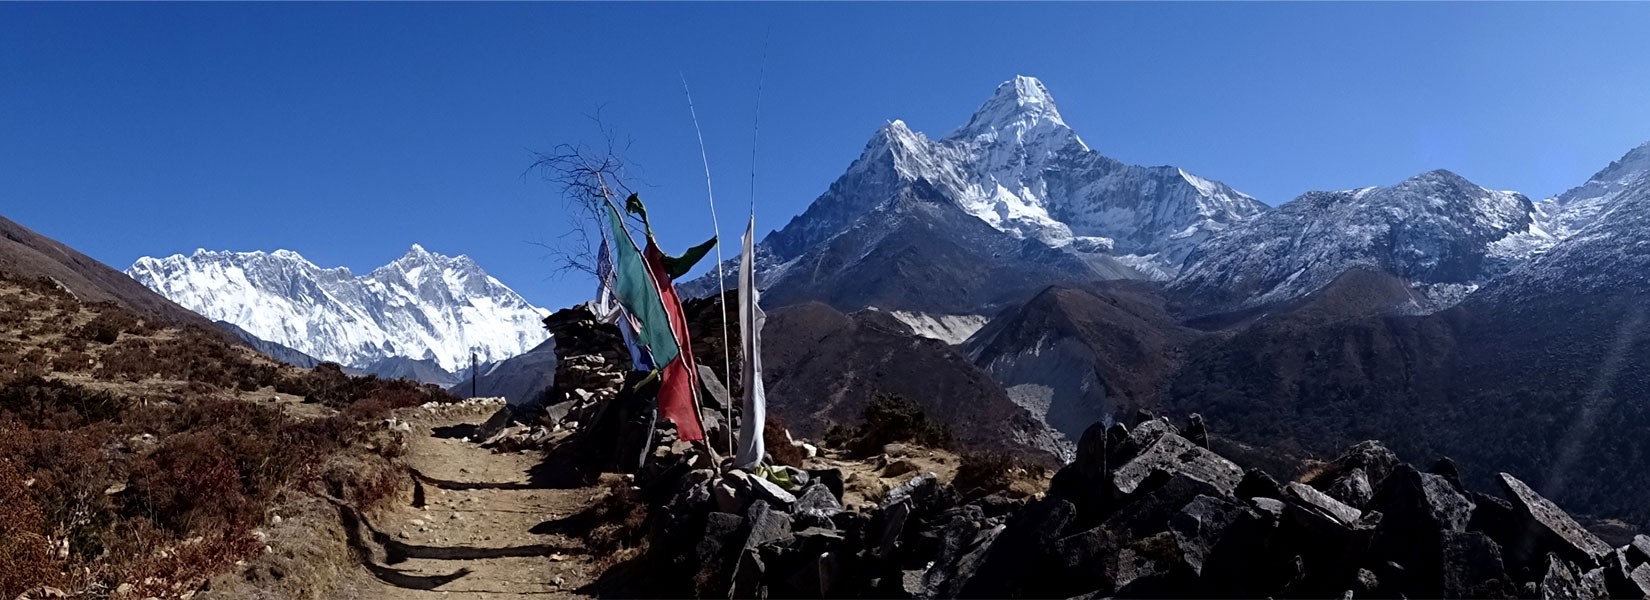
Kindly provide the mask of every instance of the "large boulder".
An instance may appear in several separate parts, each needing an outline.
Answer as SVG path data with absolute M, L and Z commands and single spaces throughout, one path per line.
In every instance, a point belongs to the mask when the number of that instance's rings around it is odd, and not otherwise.
M 1228 460 L 1173 433 L 1164 432 L 1154 441 L 1131 460 L 1117 467 L 1112 476 L 1112 484 L 1117 491 L 1123 494 L 1132 494 L 1150 477 L 1159 473 L 1174 476 L 1184 476 L 1210 484 L 1220 490 L 1220 495 L 1232 496 L 1244 475 L 1243 470 Z M 1155 424 L 1162 421 L 1148 421 Z
M 1241 519 L 1258 519 L 1252 510 L 1230 499 L 1203 495 L 1199 495 L 1169 520 L 1169 530 L 1176 540 L 1181 556 L 1181 561 L 1193 572 L 1201 575 L 1206 560 L 1213 554 L 1228 529 Z
M 1401 463 L 1395 454 L 1378 441 L 1370 440 L 1357 443 L 1350 447 L 1306 482 L 1321 489 L 1326 488 L 1343 475 L 1354 469 L 1364 470 L 1368 485 L 1373 489 L 1379 489 L 1387 476 Z
M 1475 505 L 1442 477 L 1431 473 L 1422 473 L 1407 465 L 1400 465 L 1394 469 L 1370 503 L 1370 509 L 1383 514 L 1371 545 L 1372 557 L 1379 562 L 1390 562 L 1402 566 L 1401 577 L 1382 577 L 1384 589 L 1413 597 L 1441 597 L 1447 595 L 1450 577 L 1454 577 L 1457 585 L 1470 587 L 1479 583 L 1478 578 L 1495 578 L 1492 573 L 1500 570 L 1482 566 L 1491 562 L 1480 545 L 1478 537 L 1453 535 L 1466 533 Z M 1454 561 L 1468 559 L 1476 566 L 1458 564 Z M 1500 563 L 1498 552 L 1494 562 Z
M 1370 503 L 1371 509 L 1382 512 L 1386 521 L 1409 528 L 1461 532 L 1466 531 L 1475 507 L 1474 503 L 1441 476 L 1429 473 L 1422 473 L 1407 465 L 1401 465 L 1392 472 Z
M 1585 571 L 1556 554 L 1547 554 L 1547 570 L 1538 583 L 1537 594 L 1543 600 L 1590 600 L 1609 597 L 1605 589 L 1601 570 Z
M 1504 549 L 1513 563 L 1528 564 L 1536 562 L 1544 555 L 1552 553 L 1587 570 L 1601 565 L 1614 550 L 1578 523 L 1565 512 L 1521 481 L 1507 473 L 1499 473 L 1499 480 L 1513 506 L 1517 528 L 1513 539 L 1504 541 Z
M 1442 596 L 1449 598 L 1478 598 L 1503 596 L 1512 590 L 1513 585 L 1505 570 L 1499 546 L 1486 535 L 1476 532 L 1460 532 L 1448 531 L 1442 535 Z
M 1029 505 L 1006 523 L 1004 530 L 996 537 L 975 576 L 963 590 L 963 595 L 973 597 L 1022 597 L 1028 595 L 1028 589 L 1046 583 L 1037 579 L 1038 570 L 1052 567 L 1053 561 L 1049 558 L 1066 528 L 1076 517 L 1076 508 L 1069 502 L 1056 498 L 1047 498 Z

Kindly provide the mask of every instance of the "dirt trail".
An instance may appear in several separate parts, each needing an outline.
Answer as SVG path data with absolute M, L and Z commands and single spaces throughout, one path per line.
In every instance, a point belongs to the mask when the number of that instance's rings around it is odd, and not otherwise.
M 343 598 L 465 598 L 584 597 L 577 591 L 596 577 L 596 559 L 583 550 L 580 541 L 558 530 L 557 524 L 594 503 L 604 492 L 600 488 L 563 484 L 546 475 L 540 452 L 498 454 L 466 439 L 489 414 L 475 410 L 429 412 L 415 408 L 406 415 L 412 425 L 405 462 L 417 472 L 413 505 L 363 518 L 360 534 L 374 558 L 363 567 L 371 574 L 343 591 Z

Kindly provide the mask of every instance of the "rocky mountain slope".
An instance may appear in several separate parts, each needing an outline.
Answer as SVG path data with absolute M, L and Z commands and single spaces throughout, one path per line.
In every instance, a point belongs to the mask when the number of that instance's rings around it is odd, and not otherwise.
M 914 402 L 936 420 L 952 427 L 959 441 L 974 447 L 1023 450 L 1051 457 L 1064 453 L 1059 437 L 1030 412 L 1013 402 L 1005 391 L 965 356 L 942 341 L 918 336 L 906 324 L 883 312 L 865 311 L 845 314 L 821 303 L 810 303 L 770 310 L 764 332 L 764 360 L 770 411 L 780 416 L 797 434 L 818 438 L 830 425 L 854 423 L 876 395 L 897 395 Z
M 210 321 L 174 303 L 139 284 L 118 271 L 63 244 L 0 216 L 0 271 L 21 278 L 50 277 L 80 299 L 89 302 L 112 302 L 143 315 L 159 317 L 171 324 L 209 326 Z
M 199 251 L 190 256 L 140 259 L 126 271 L 135 280 L 184 306 L 210 318 L 233 324 L 258 337 L 320 359 L 359 369 L 452 384 L 453 374 L 470 366 L 472 350 L 487 364 L 523 353 L 548 337 L 539 322 L 543 314 L 467 257 L 446 257 L 414 245 L 403 257 L 360 277 L 343 268 L 322 269 L 292 251 L 242 253 Z
M 1318 450 L 1379 434 L 1401 452 L 1450 454 L 1478 467 L 1463 471 L 1467 479 L 1484 482 L 1498 469 L 1529 473 L 1536 490 L 1578 509 L 1650 523 L 1650 513 L 1635 499 L 1650 491 L 1644 460 L 1650 450 L 1640 433 L 1650 420 L 1643 398 L 1650 397 L 1650 340 L 1644 300 L 1650 291 L 1650 175 L 1642 171 L 1621 184 L 1592 222 L 1518 269 L 1490 283 L 1453 308 L 1427 316 L 1367 314 L 1336 306 L 1382 294 L 1400 303 L 1405 292 L 1393 285 L 1326 290 L 1313 318 L 1280 313 L 1260 319 L 1238 333 L 1199 347 L 1173 383 L 1171 405 L 1204 412 L 1213 424 L 1246 441 Z M 1578 472 L 1610 480 L 1608 487 L 1588 482 Z
M 1119 415 L 1128 415 L 1141 406 L 1156 406 L 1160 385 L 1178 368 L 1186 346 L 1197 334 L 1178 325 L 1164 310 L 1162 299 L 1150 286 L 1136 282 L 1110 282 L 1084 287 L 1052 286 L 1023 305 L 1004 311 L 966 342 L 964 348 L 969 357 L 1008 390 L 1009 397 L 1061 434 L 1068 443 L 1075 443 L 1081 433 L 1095 422 L 1111 422 Z
M 760 279 L 774 305 L 818 299 L 847 310 L 873 305 L 886 309 L 977 314 L 985 306 L 1021 298 L 1052 282 L 1172 276 L 1192 247 L 1213 233 L 1265 210 L 1265 205 L 1220 183 L 1202 179 L 1177 168 L 1129 166 L 1090 149 L 1064 121 L 1046 88 L 1034 78 L 1018 77 L 1002 84 L 961 129 L 935 141 L 895 120 L 877 132 L 858 159 L 803 213 L 759 244 Z M 707 295 L 714 287 L 703 278 L 686 287 L 694 295 Z

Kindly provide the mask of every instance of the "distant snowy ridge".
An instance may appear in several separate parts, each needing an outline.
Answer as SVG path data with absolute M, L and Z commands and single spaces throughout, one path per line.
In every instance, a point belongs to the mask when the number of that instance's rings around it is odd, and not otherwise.
M 492 363 L 524 353 L 549 338 L 540 321 L 547 312 L 530 304 L 466 256 L 450 257 L 429 252 L 415 244 L 404 256 L 361 277 L 344 268 L 321 268 L 290 250 L 239 252 L 197 250 L 193 255 L 138 259 L 125 273 L 170 300 L 212 320 L 230 323 L 264 340 L 285 346 L 322 360 L 364 369 L 396 359 L 427 360 L 452 373 L 469 367 L 473 350 L 483 363 Z
M 1364 267 L 1401 276 L 1414 286 L 1416 310 L 1427 312 L 1453 304 L 1481 285 L 1508 272 L 1555 245 L 1559 239 L 1542 227 L 1536 205 L 1520 193 L 1485 189 L 1449 171 L 1435 169 L 1390 186 L 1309 193 L 1216 236 L 1194 249 L 1172 286 L 1209 310 L 1247 309 L 1298 299 L 1317 291 L 1351 268 Z

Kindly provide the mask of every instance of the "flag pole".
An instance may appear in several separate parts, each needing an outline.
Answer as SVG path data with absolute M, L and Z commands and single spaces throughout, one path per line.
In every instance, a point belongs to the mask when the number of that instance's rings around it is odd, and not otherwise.
M 708 163 L 708 156 L 687 81 L 684 74 L 679 72 L 700 149 L 707 190 L 707 196 L 713 222 L 713 232 L 716 237 L 718 296 L 718 304 L 721 310 L 721 325 L 724 355 L 724 371 L 723 378 L 731 390 L 731 349 L 729 344 L 728 313 L 726 305 L 726 292 L 723 262 L 722 243 L 714 200 L 711 172 Z M 732 431 L 732 397 L 727 400 L 727 422 L 723 428 L 728 434 L 728 448 L 731 457 L 734 451 Z

